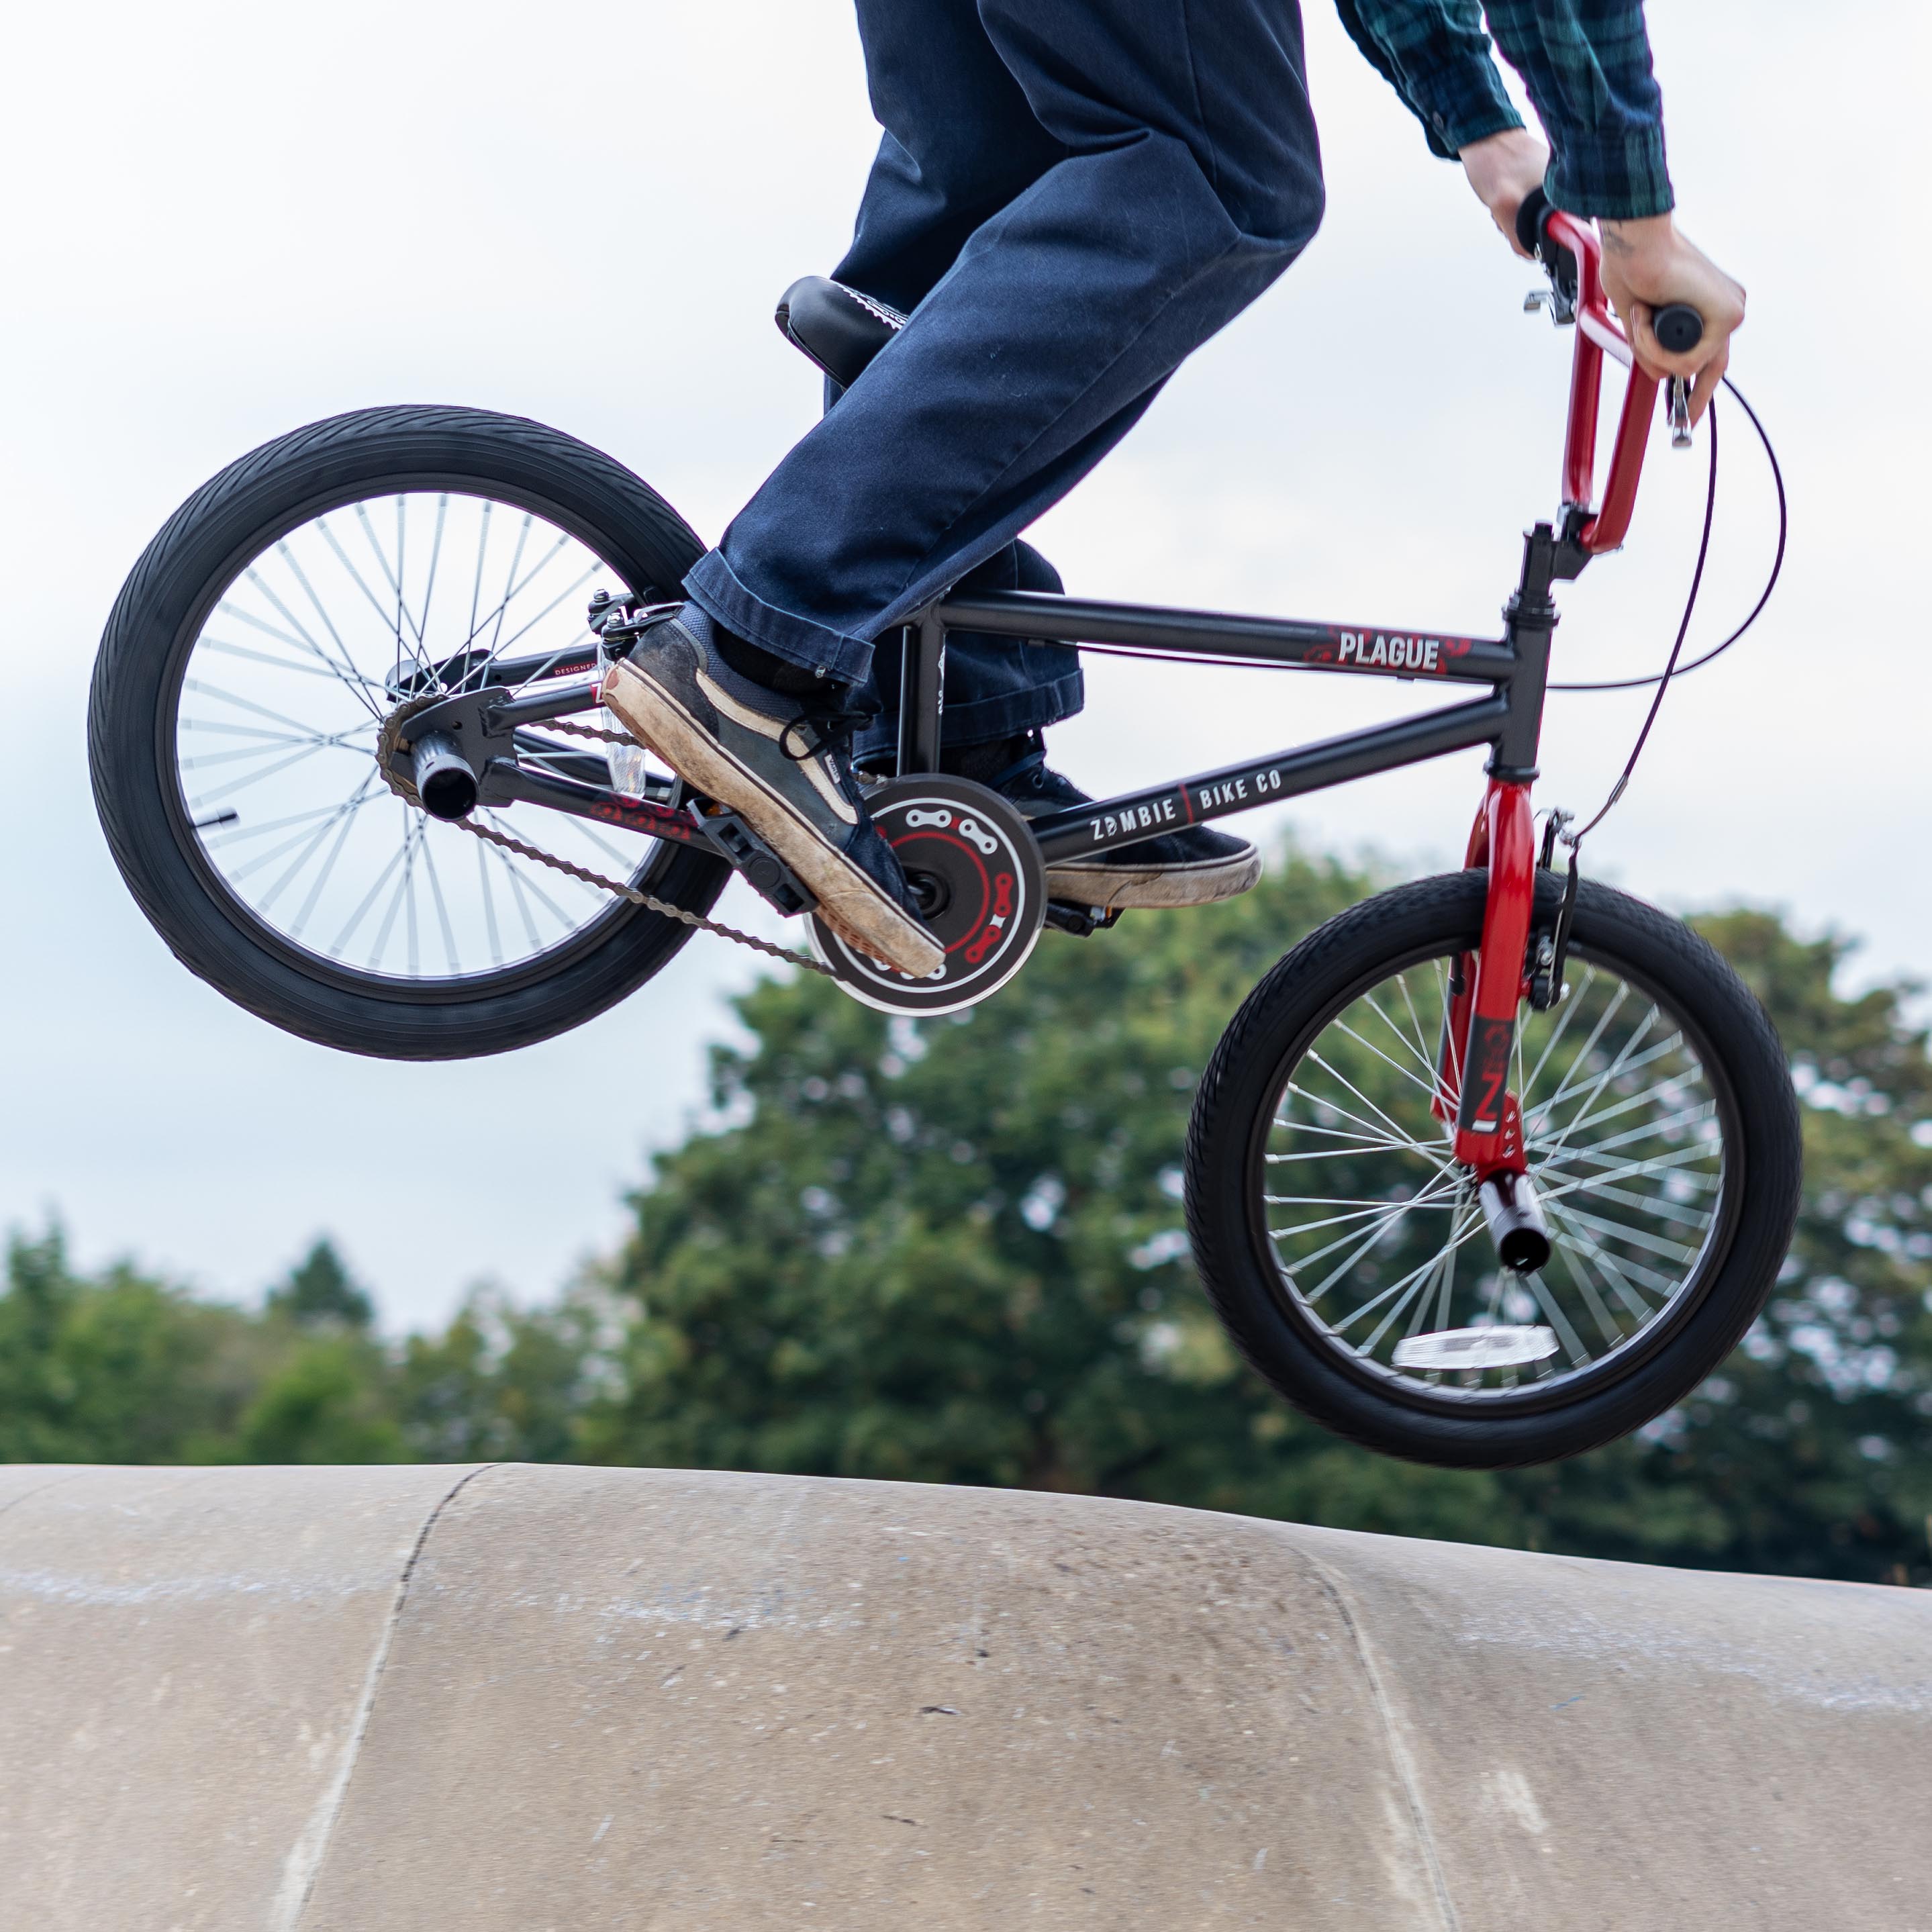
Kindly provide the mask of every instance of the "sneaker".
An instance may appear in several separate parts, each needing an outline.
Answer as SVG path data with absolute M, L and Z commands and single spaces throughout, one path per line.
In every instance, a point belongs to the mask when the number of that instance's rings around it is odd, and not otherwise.
M 646 628 L 604 677 L 602 701 L 698 791 L 740 814 L 818 899 L 819 915 L 850 944 L 914 978 L 929 976 L 943 963 L 943 949 L 918 918 L 898 858 L 871 823 L 852 772 L 848 749 L 853 718 L 779 694 L 734 671 L 718 652 L 710 620 L 688 604 Z
M 1108 910 L 1203 904 L 1234 897 L 1252 887 L 1261 875 L 1261 856 L 1252 843 L 1204 826 L 1194 826 L 1094 855 L 1051 865 L 1046 873 L 1048 896 L 1055 899 Z M 1045 764 L 1045 751 L 1036 734 L 1028 734 L 1026 753 L 986 781 L 1030 819 L 1090 802 L 1090 796 Z

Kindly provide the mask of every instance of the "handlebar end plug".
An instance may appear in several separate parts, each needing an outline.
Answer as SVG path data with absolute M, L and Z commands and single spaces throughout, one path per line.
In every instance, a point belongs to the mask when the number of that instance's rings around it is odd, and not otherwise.
M 1702 320 L 1697 310 L 1687 304 L 1678 303 L 1662 307 L 1653 312 L 1652 328 L 1660 346 L 1669 354 L 1684 354 L 1696 348 L 1703 338 L 1704 328 Z

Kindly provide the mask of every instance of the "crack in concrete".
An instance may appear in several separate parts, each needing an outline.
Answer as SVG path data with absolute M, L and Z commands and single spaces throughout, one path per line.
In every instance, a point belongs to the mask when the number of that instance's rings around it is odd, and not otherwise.
M 3 1516 L 24 1502 L 44 1495 L 51 1490 L 93 1472 L 90 1468 L 83 1467 L 67 1470 L 14 1496 L 0 1505 L 0 1516 Z
M 296 1932 L 310 1904 L 348 1794 L 412 1578 L 431 1532 L 446 1508 L 470 1482 L 500 1466 L 486 1462 L 466 1472 L 429 1511 L 398 1578 L 395 1595 L 377 1642 L 336 1771 L 286 1860 L 269 1922 L 273 1932 Z
M 1418 1847 L 1433 1888 L 1444 1932 L 1460 1932 L 1460 1922 L 1434 1840 L 1417 1768 L 1400 1736 L 1394 1711 L 1383 1685 L 1368 1642 L 1340 1583 L 1322 1560 L 1304 1550 L 1298 1552 L 1310 1564 L 1344 1625 L 1363 1671 L 1388 1744 L 1390 1760 L 1402 1791 L 1418 1840 Z

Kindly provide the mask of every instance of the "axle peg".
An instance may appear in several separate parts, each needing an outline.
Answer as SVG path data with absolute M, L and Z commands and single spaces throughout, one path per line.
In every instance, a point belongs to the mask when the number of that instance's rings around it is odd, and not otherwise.
M 1480 1184 L 1478 1198 L 1502 1263 L 1514 1273 L 1525 1275 L 1536 1274 L 1548 1264 L 1552 1251 L 1550 1238 L 1534 1189 L 1527 1176 L 1505 1172 L 1493 1174 Z
M 480 788 L 477 775 L 462 753 L 455 736 L 447 732 L 430 731 L 416 740 L 411 752 L 412 780 L 424 810 L 431 816 L 442 820 L 456 821 L 467 817 L 478 802 Z

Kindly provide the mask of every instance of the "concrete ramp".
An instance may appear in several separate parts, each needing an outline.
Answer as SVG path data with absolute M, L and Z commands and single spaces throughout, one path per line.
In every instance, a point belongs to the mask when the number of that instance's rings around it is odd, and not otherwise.
M 1381 1538 L 1088 1498 L 715 1474 L 488 1466 L 463 1469 L 0 1470 L 0 1926 L 52 1932 L 410 1932 L 1012 1927 L 1346 1928 L 1932 1928 L 1932 1594 L 1654 1570 Z

